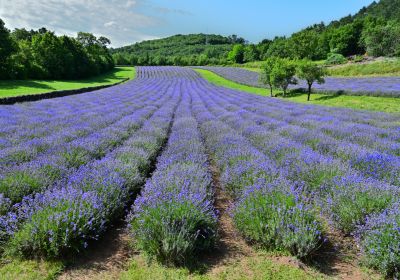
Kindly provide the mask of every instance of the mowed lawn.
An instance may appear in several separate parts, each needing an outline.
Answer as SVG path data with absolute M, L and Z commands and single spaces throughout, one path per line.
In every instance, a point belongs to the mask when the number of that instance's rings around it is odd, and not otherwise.
M 285 100 L 308 104 L 314 104 L 327 106 L 342 107 L 364 110 L 377 111 L 392 113 L 400 113 L 400 98 L 365 96 L 360 96 L 338 95 L 313 93 L 311 99 L 308 103 L 306 94 L 296 93 L 292 93 L 285 97 Z M 265 96 L 269 94 L 269 90 L 240 84 L 226 79 L 210 71 L 201 69 L 194 69 L 204 78 L 213 84 L 251 93 Z M 274 94 L 280 95 L 281 91 L 274 90 Z
M 99 86 L 113 84 L 128 78 L 133 79 L 135 76 L 135 71 L 134 67 L 115 67 L 112 71 L 95 77 L 79 80 L 64 80 L 60 81 L 56 80 L 0 80 L 0 98 L 43 93 L 55 91 L 68 90 Z

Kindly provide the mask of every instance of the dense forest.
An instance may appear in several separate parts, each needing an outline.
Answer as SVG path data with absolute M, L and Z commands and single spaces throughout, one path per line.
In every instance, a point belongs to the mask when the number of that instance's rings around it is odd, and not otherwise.
M 39 79 L 75 79 L 84 78 L 97 75 L 108 71 L 114 67 L 114 62 L 110 53 L 107 47 L 111 42 L 108 38 L 102 37 L 97 38 L 93 34 L 89 33 L 79 32 L 76 38 L 65 36 L 57 36 L 55 33 L 44 28 L 37 30 L 15 29 L 12 32 L 5 27 L 5 23 L 0 19 L 0 79 L 26 79 L 30 78 Z
M 192 65 L 217 64 L 225 61 L 227 55 L 235 44 L 242 44 L 246 43 L 244 39 L 234 35 L 226 37 L 220 35 L 200 34 L 196 34 L 182 35 L 178 34 L 173 36 L 161 39 L 145 41 L 120 48 L 111 50 L 116 64 L 120 65 L 124 65 L 128 64 L 133 65 Z
M 327 60 L 332 64 L 340 63 L 346 60 L 345 57 L 366 55 L 373 56 L 400 56 L 400 0 L 381 0 L 361 9 L 358 13 L 344 17 L 328 24 L 321 23 L 313 25 L 293 34 L 289 37 L 282 36 L 264 40 L 257 44 L 249 44 L 242 38 L 236 36 L 224 37 L 216 35 L 199 34 L 195 35 L 178 35 L 162 39 L 143 42 L 112 50 L 114 60 L 116 64 L 147 65 L 196 65 L 242 63 L 260 60 L 264 60 L 268 57 L 275 57 L 295 59 Z

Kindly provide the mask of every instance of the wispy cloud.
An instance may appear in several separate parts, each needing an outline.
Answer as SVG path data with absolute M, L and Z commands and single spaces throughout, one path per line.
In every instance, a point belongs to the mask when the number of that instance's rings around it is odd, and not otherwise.
M 102 35 L 111 39 L 113 46 L 119 46 L 143 40 L 155 38 L 154 36 L 141 32 L 142 29 L 159 25 L 162 21 L 158 18 L 145 15 L 139 12 L 138 6 L 146 0 L 128 0 L 124 1 L 118 0 L 37 0 L 33 1 L 29 0 L 0 0 L 0 17 L 5 21 L 8 28 L 31 28 L 36 29 L 43 26 L 58 33 L 70 35 L 75 35 L 79 31 L 91 32 L 97 35 Z

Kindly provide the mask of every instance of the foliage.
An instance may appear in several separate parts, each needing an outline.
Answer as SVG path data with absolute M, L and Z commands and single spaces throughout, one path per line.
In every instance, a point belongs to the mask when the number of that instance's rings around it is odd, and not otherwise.
M 234 45 L 232 50 L 229 52 L 227 57 L 228 61 L 230 61 L 234 63 L 238 63 L 240 64 L 244 62 L 244 58 L 245 50 L 244 46 L 241 44 L 237 44 L 235 45 Z
M 372 56 L 400 56 L 400 25 L 393 21 L 384 25 L 380 25 L 372 26 L 364 30 L 362 38 L 364 44 L 366 48 L 367 53 Z
M 366 224 L 358 228 L 358 238 L 364 254 L 364 260 L 367 266 L 376 269 L 388 278 L 397 279 L 400 275 L 400 249 L 399 245 L 400 241 L 400 233 L 399 229 L 400 225 L 399 203 L 395 203 L 395 204 L 382 212 L 371 216 L 367 218 Z
M 259 77 L 260 82 L 265 85 L 268 85 L 270 89 L 270 97 L 273 97 L 273 86 L 272 73 L 276 63 L 277 63 L 276 59 L 273 57 L 269 58 L 267 58 L 261 68 L 262 68 L 262 71 Z
M 298 62 L 297 69 L 297 74 L 298 78 L 306 81 L 308 86 L 308 97 L 307 99 L 309 102 L 311 93 L 312 86 L 316 81 L 319 85 L 325 82 L 324 77 L 326 74 L 326 70 L 322 67 L 317 65 L 311 61 L 307 60 L 303 60 L 303 61 Z
M 107 48 L 110 42 L 107 38 L 103 37 L 96 38 L 93 34 L 80 32 L 77 39 L 65 36 L 57 36 L 52 32 L 42 28 L 36 31 L 32 30 L 28 31 L 24 29 L 15 29 L 13 32 L 0 40 L 4 44 L 9 44 L 1 48 L 3 54 L 0 53 L 0 60 L 3 59 L 5 63 L 0 63 L 7 71 L 3 70 L 2 79 L 26 79 L 30 78 L 39 79 L 64 79 L 68 80 L 85 78 L 107 72 L 114 67 L 114 62 Z M 6 31 L 0 34 L 8 34 Z
M 276 61 L 274 66 L 271 72 L 270 77 L 272 84 L 276 87 L 280 87 L 283 91 L 283 95 L 284 97 L 286 93 L 289 86 L 289 85 L 298 83 L 297 82 L 296 78 L 295 80 L 296 68 L 296 63 L 291 60 L 285 58 L 283 59 L 279 59 Z
M 8 68 L 9 66 L 9 60 L 10 56 L 15 50 L 14 42 L 12 40 L 9 30 L 5 27 L 5 23 L 0 19 L 0 79 L 4 79 L 6 77 Z
M 342 54 L 334 53 L 329 53 L 328 56 L 327 60 L 324 62 L 328 65 L 335 65 L 342 64 L 347 62 L 347 60 Z
M 226 58 L 228 53 L 235 44 L 244 44 L 245 40 L 235 35 L 224 37 L 219 35 L 205 34 L 192 34 L 188 35 L 176 35 L 161 39 L 145 41 L 131 45 L 110 50 L 117 65 L 175 65 L 179 66 L 217 64 L 223 64 L 227 63 Z
M 318 220 L 315 212 L 308 206 L 303 204 L 297 194 L 289 193 L 285 193 L 286 186 L 268 186 L 262 187 L 258 186 L 254 186 L 245 191 L 245 195 L 239 202 L 233 211 L 233 218 L 235 225 L 242 234 L 249 240 L 260 244 L 266 248 L 281 251 L 288 251 L 292 254 L 300 258 L 308 257 L 319 248 L 323 241 L 322 234 L 322 225 Z

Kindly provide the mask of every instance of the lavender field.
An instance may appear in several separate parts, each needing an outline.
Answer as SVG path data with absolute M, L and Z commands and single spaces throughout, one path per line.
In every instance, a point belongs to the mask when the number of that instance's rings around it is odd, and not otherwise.
M 386 276 L 400 277 L 400 121 L 395 115 L 298 104 L 249 94 L 211 85 L 189 67 L 137 67 L 137 78 L 125 84 L 90 93 L 0 107 L 0 246 L 7 255 L 25 258 L 36 257 L 50 259 L 85 253 L 86 248 L 95 248 L 98 240 L 105 236 L 114 224 L 124 219 L 136 248 L 164 264 L 185 265 L 219 246 L 220 214 L 214 203 L 218 198 L 217 185 L 230 197 L 232 204 L 228 210 L 236 231 L 250 244 L 278 252 L 286 252 L 302 260 L 309 260 L 321 255 L 330 241 L 333 228 L 342 237 L 351 237 L 364 264 Z M 340 85 L 347 89 L 362 90 L 378 86 L 384 92 L 400 91 L 399 82 L 390 78 L 382 84 L 376 79 L 371 85 L 328 78 L 326 86 Z M 257 83 L 256 73 L 234 68 L 207 68 L 227 78 L 243 83 Z
M 316 91 L 323 92 L 335 93 L 339 92 L 343 94 L 358 95 L 384 96 L 393 97 L 400 97 L 400 77 L 353 77 L 347 78 L 331 77 L 327 77 L 324 84 L 319 84 L 315 83 L 313 87 Z M 198 68 L 211 71 L 227 79 L 238 83 L 255 87 L 268 87 L 259 83 L 259 73 L 241 68 L 231 67 L 222 67 L 204 66 Z M 307 85 L 305 81 L 299 79 L 297 85 L 290 85 L 290 89 L 302 88 L 307 90 Z

